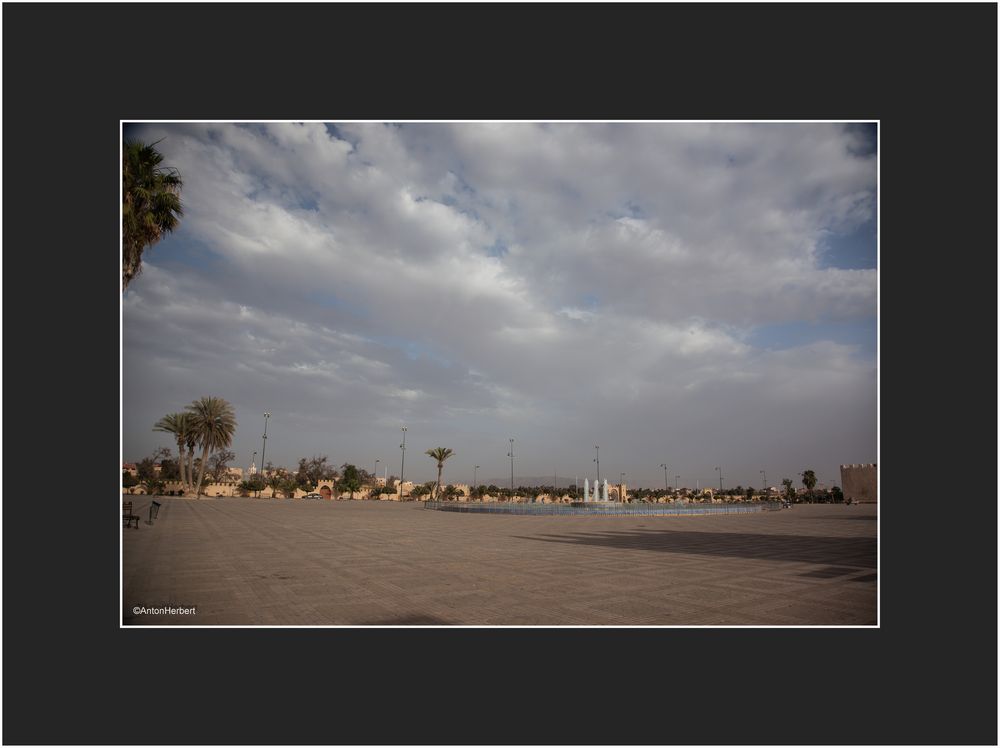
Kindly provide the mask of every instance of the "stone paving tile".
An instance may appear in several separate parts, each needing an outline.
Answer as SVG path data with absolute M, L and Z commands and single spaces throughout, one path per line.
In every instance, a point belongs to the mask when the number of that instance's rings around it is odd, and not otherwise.
M 163 499 L 157 523 L 123 531 L 124 622 L 128 625 L 158 624 L 177 625 L 810 625 L 875 624 L 877 602 L 876 547 L 875 507 L 799 506 L 789 511 L 744 515 L 660 518 L 528 517 L 470 515 L 428 511 L 415 504 L 235 499 L 202 500 Z M 198 605 L 198 616 L 131 616 L 132 605 L 166 605 Z

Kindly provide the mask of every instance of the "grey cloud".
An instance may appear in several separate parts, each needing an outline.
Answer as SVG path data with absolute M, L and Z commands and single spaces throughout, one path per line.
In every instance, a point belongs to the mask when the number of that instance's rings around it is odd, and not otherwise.
M 254 421 L 265 407 L 283 415 L 268 453 L 285 462 L 325 449 L 363 465 L 369 453 L 389 457 L 403 421 L 435 446 L 460 439 L 463 454 L 482 464 L 516 431 L 527 447 L 519 473 L 546 473 L 546 460 L 571 463 L 597 438 L 618 446 L 631 471 L 655 486 L 656 472 L 646 465 L 654 452 L 672 451 L 688 466 L 718 460 L 787 460 L 789 471 L 804 461 L 874 460 L 874 366 L 848 347 L 823 342 L 778 353 L 756 350 L 744 341 L 753 327 L 790 321 L 875 319 L 876 271 L 821 269 L 816 249 L 825 232 L 846 230 L 873 215 L 875 190 L 875 158 L 857 156 L 857 134 L 836 125 L 504 124 L 338 125 L 339 140 L 323 125 L 149 125 L 144 128 L 184 175 L 186 216 L 178 234 L 157 246 L 124 302 L 124 432 L 127 457 L 140 457 L 160 438 L 148 432 L 154 419 L 202 394 L 220 394 L 238 405 L 238 449 L 249 454 L 259 437 Z M 204 267 L 175 262 L 171 250 L 183 242 L 205 253 Z M 497 242 L 508 248 L 500 258 L 490 254 Z

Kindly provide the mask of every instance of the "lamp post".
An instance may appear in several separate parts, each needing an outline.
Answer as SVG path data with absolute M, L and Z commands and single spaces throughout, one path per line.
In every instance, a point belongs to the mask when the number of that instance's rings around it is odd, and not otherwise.
M 669 488 L 668 477 L 667 473 L 668 469 L 667 465 L 664 462 L 661 466 L 664 470 L 665 486 L 665 490 L 669 492 Z
M 257 452 L 256 449 L 253 453 L 252 459 L 251 461 L 251 465 L 248 469 L 248 474 L 252 470 L 256 470 L 256 466 L 255 461 Z
M 720 494 L 722 493 L 723 489 L 723 478 L 721 470 L 721 467 L 716 466 L 714 469 L 719 472 L 720 486 Z
M 509 441 L 510 445 L 508 456 L 510 457 L 511 465 L 511 477 L 510 481 L 511 495 L 510 500 L 513 501 L 514 493 L 514 452 L 513 447 L 514 439 L 510 437 Z
M 476 489 L 478 485 L 477 480 L 477 472 L 480 466 L 476 465 L 474 467 L 474 476 L 473 489 Z
M 600 476 L 599 453 L 599 446 L 595 445 L 595 449 L 596 455 L 595 459 L 593 460 L 597 465 L 597 481 L 600 485 Z
M 263 444 L 261 454 L 262 454 L 261 475 L 264 476 L 265 455 L 266 451 L 267 427 L 269 419 L 271 415 L 268 411 L 264 413 L 265 421 L 265 425 L 263 437 Z M 258 489 L 258 498 L 260 495 L 260 489 Z
M 265 463 L 266 443 L 267 435 L 267 431 L 268 421 L 271 415 L 268 411 L 264 413 L 265 420 L 265 424 L 264 433 L 262 438 L 263 440 L 262 453 L 262 467 Z
M 766 478 L 766 470 L 761 470 L 759 471 L 762 476 L 762 480 L 763 484 L 762 488 L 765 495 L 768 493 L 768 490 Z
M 400 446 L 401 450 L 401 469 L 399 493 L 399 500 L 403 501 L 403 488 L 405 457 L 405 440 L 407 428 L 404 425 L 401 429 L 403 435 L 402 442 Z

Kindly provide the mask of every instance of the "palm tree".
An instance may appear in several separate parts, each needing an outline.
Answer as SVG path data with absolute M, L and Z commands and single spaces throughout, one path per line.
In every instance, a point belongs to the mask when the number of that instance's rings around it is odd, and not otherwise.
M 191 423 L 191 429 L 203 451 L 199 468 L 197 484 L 194 490 L 196 496 L 200 495 L 200 489 L 209 453 L 219 449 L 228 448 L 231 444 L 236 425 L 235 414 L 231 405 L 224 399 L 213 397 L 203 397 L 187 406 Z
M 802 473 L 802 484 L 811 492 L 814 487 L 815 487 L 817 480 L 816 476 L 813 470 L 807 470 Z
M 184 448 L 191 436 L 190 415 L 186 413 L 172 413 L 161 418 L 154 426 L 153 430 L 173 434 L 177 443 L 179 454 L 179 468 L 182 487 L 185 491 L 191 490 L 190 482 L 186 476 L 184 453 Z
M 178 171 L 171 167 L 160 167 L 164 157 L 154 148 L 158 143 L 149 144 L 127 139 L 123 145 L 122 226 L 123 247 L 122 264 L 123 291 L 128 286 L 129 282 L 141 272 L 141 260 L 144 249 L 156 243 L 166 234 L 175 229 L 183 212 L 179 195 L 182 182 Z
M 440 447 L 428 450 L 424 453 L 437 461 L 438 475 L 434 497 L 435 499 L 440 493 L 441 475 L 443 467 L 445 461 L 454 454 L 451 448 L 445 448 Z

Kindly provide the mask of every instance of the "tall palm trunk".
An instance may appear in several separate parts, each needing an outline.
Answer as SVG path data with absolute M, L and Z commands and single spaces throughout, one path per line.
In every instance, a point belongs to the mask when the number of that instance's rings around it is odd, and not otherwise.
M 188 450 L 187 482 L 184 488 L 186 492 L 192 492 L 194 489 L 194 477 L 193 462 L 195 449 L 194 445 L 189 445 Z
M 184 450 L 183 440 L 178 442 L 179 458 L 179 466 L 180 479 L 183 491 L 187 491 L 187 483 L 185 477 Z
M 439 462 L 438 467 L 438 474 L 436 490 L 435 496 L 435 500 L 438 500 L 440 496 L 440 490 L 441 476 L 443 465 L 444 464 Z
M 200 490 L 207 461 L 210 447 L 207 443 L 204 448 L 199 468 L 197 485 L 195 489 L 195 493 L 196 497 L 200 497 Z

